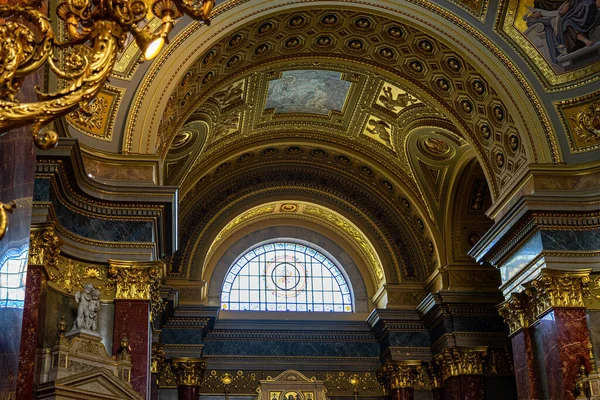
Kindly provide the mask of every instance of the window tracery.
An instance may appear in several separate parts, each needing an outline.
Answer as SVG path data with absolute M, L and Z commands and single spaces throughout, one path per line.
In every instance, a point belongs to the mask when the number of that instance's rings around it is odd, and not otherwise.
M 353 312 L 351 288 L 340 267 L 333 261 L 319 251 L 306 245 L 288 242 L 274 242 L 255 247 L 244 254 L 230 267 L 223 284 L 221 296 L 221 310 L 272 311 L 338 312 Z

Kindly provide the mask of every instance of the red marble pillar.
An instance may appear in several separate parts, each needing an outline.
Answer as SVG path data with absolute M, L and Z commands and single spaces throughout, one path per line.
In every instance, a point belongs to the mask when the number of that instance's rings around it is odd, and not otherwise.
M 533 350 L 533 343 L 532 332 L 530 328 L 525 328 L 513 335 L 511 339 L 513 352 L 513 359 L 517 390 L 518 400 L 539 399 L 539 391 L 538 386 L 539 382 L 536 371 Z
M 118 344 L 125 335 L 129 340 L 132 366 L 131 373 L 131 386 L 135 390 L 145 399 L 150 392 L 151 340 L 150 315 L 150 301 L 144 300 L 115 300 L 114 334 L 113 337 L 113 354 L 117 355 L 120 351 Z
M 534 328 L 536 338 L 542 345 L 544 354 L 540 354 L 538 362 L 543 362 L 545 371 L 544 377 L 547 390 L 550 399 L 574 400 L 576 396 L 574 390 L 580 366 L 584 364 L 589 372 L 589 334 L 586 322 L 585 308 L 557 308 L 544 315 Z
M 391 400 L 413 400 L 414 398 L 414 389 L 412 388 L 401 388 L 399 389 L 392 389 L 390 395 L 391 393 Z
M 45 311 L 47 287 L 47 274 L 44 266 L 38 265 L 29 265 L 27 269 L 27 273 L 21 339 L 18 372 L 16 394 L 16 398 L 22 400 L 32 399 L 33 395 L 35 375 L 35 364 L 36 350 L 42 344 L 43 340 L 44 317 Z
M 181 400 L 197 400 L 199 399 L 200 391 L 200 387 L 198 386 L 179 386 L 178 389 L 178 399 Z
M 444 382 L 442 394 L 442 400 L 481 400 L 485 398 L 485 384 L 483 376 L 478 376 L 463 375 L 450 377 Z

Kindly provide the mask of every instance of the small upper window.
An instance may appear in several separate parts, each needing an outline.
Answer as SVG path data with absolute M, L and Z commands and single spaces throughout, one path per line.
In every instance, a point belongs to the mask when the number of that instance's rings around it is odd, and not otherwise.
M 9 249 L 0 259 L 0 308 L 24 308 L 25 289 L 26 273 L 28 257 L 28 246 L 24 246 L 19 249 Z
M 238 258 L 228 271 L 222 288 L 221 301 L 223 310 L 276 311 L 353 312 L 353 307 L 350 287 L 340 268 L 334 262 L 317 250 L 301 244 L 285 242 L 275 242 L 254 248 Z

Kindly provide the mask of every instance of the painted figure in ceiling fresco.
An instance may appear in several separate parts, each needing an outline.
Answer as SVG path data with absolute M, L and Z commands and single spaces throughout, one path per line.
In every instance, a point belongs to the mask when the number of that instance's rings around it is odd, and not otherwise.
M 295 70 L 283 72 L 281 78 L 270 81 L 265 109 L 275 109 L 275 113 L 298 113 L 327 114 L 330 110 L 341 111 L 345 102 L 351 83 L 340 79 L 342 75 L 338 72 L 322 70 Z
M 524 18 L 529 28 L 524 33 L 552 64 L 567 69 L 594 61 L 599 58 L 600 42 L 600 13 L 598 9 L 600 5 L 600 0 L 536 0 Z

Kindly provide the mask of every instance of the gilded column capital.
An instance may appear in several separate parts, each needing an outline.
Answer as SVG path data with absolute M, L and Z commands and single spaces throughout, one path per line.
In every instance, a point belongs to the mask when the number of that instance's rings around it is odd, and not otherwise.
M 56 267 L 59 258 L 61 242 L 54 231 L 54 224 L 50 223 L 45 224 L 36 224 L 31 227 L 30 236 L 28 262 L 29 265 L 42 265 L 47 268 L 50 267 Z
M 531 323 L 530 314 L 527 307 L 527 299 L 525 294 L 521 293 L 512 293 L 509 299 L 499 305 L 498 310 L 505 323 L 509 326 L 510 336 L 518 332 L 522 329 L 529 327 Z
M 163 277 L 164 263 L 160 261 L 145 262 L 139 261 L 131 261 L 109 260 L 109 275 L 116 285 L 116 299 L 137 300 L 155 300 L 156 294 L 154 294 L 159 292 Z
M 382 366 L 378 372 L 378 377 L 381 385 L 389 391 L 405 388 L 409 388 L 424 387 L 425 385 L 423 374 L 424 374 L 423 368 L 420 361 L 395 363 L 389 361 Z
M 538 318 L 552 308 L 568 307 L 585 308 L 584 298 L 590 279 L 591 269 L 567 271 L 548 269 L 546 268 L 541 270 L 539 275 L 531 281 L 523 285 L 525 289 L 524 292 L 528 299 L 530 309 L 533 317 Z
M 475 347 L 471 348 L 455 347 L 445 349 L 445 350 L 434 356 L 434 360 L 440 370 L 442 378 L 444 381 L 453 376 L 468 375 L 483 375 L 483 365 L 484 359 L 487 355 L 488 347 Z
M 178 386 L 200 386 L 203 380 L 204 374 L 207 364 L 204 359 L 194 358 L 176 358 L 172 360 L 172 365 L 175 372 Z

